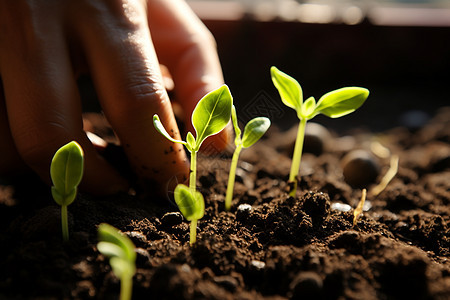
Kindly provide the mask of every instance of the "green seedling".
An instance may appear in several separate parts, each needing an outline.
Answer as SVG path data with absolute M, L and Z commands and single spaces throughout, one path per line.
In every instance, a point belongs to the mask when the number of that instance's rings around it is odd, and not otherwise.
M 50 173 L 53 184 L 51 190 L 53 198 L 61 207 L 62 236 L 64 241 L 69 241 L 69 236 L 68 223 L 67 206 L 71 204 L 75 199 L 77 194 L 77 188 L 82 179 L 84 166 L 84 155 L 83 150 L 77 142 L 73 141 L 59 148 L 53 157 L 50 168 Z
M 178 184 L 174 192 L 174 197 L 177 204 L 180 210 L 183 215 L 190 223 L 190 245 L 193 245 L 196 241 L 196 231 L 198 220 L 202 218 L 204 214 L 204 209 L 205 205 L 204 203 L 204 199 L 201 193 L 187 186 L 182 184 Z
M 271 123 L 269 119 L 265 117 L 258 117 L 251 120 L 247 123 L 244 129 L 243 135 L 241 138 L 241 131 L 238 125 L 236 110 L 233 104 L 232 109 L 232 120 L 235 132 L 235 143 L 236 147 L 233 155 L 231 164 L 226 196 L 225 204 L 225 208 L 228 212 L 230 210 L 232 201 L 235 179 L 236 170 L 239 157 L 242 148 L 247 148 L 251 146 L 259 140 L 263 136 L 270 126 Z
M 99 242 L 97 245 L 98 251 L 109 258 L 111 267 L 115 275 L 119 278 L 121 283 L 120 294 L 120 300 L 130 300 L 132 295 L 132 286 L 133 282 L 132 279 L 135 273 L 136 268 L 135 266 L 136 256 L 135 247 L 131 240 L 114 227 L 105 223 L 101 223 L 98 228 Z
M 232 103 L 233 102 L 231 94 L 227 86 L 223 85 L 217 89 L 212 91 L 203 97 L 197 104 L 192 114 L 191 120 L 196 133 L 195 139 L 191 132 L 187 132 L 186 141 L 177 140 L 170 136 L 160 121 L 159 116 L 155 114 L 153 117 L 153 122 L 156 130 L 169 140 L 173 142 L 183 144 L 191 154 L 190 177 L 189 186 L 194 192 L 196 189 L 196 170 L 197 154 L 204 140 L 208 137 L 216 134 L 223 130 L 230 120 Z
M 310 97 L 303 103 L 303 93 L 300 84 L 293 78 L 277 69 L 276 67 L 271 67 L 271 73 L 272 81 L 279 92 L 281 99 L 285 105 L 296 110 L 300 122 L 297 135 L 292 162 L 289 178 L 289 184 L 291 185 L 290 196 L 295 197 L 299 178 L 298 175 L 301 159 L 306 123 L 320 113 L 332 118 L 338 118 L 353 112 L 363 104 L 369 95 L 369 90 L 359 87 L 345 87 L 327 93 L 321 97 L 316 104 L 314 97 Z

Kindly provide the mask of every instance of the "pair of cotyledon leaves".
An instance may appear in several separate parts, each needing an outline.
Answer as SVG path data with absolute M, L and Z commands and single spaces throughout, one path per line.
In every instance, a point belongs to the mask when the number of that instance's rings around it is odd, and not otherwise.
M 84 167 L 84 155 L 83 150 L 77 142 L 72 141 L 60 148 L 53 157 L 50 168 L 50 173 L 53 184 L 51 189 L 52 195 L 55 201 L 58 204 L 62 206 L 66 206 L 72 203 L 75 199 L 77 192 L 77 188 L 82 179 Z
M 303 119 L 310 120 L 319 114 L 323 114 L 331 118 L 336 118 L 344 116 L 351 113 L 360 107 L 368 97 L 369 92 L 367 89 L 359 87 L 346 87 L 329 92 L 322 96 L 316 104 L 314 97 L 310 97 L 305 101 L 303 103 L 303 94 L 301 86 L 295 79 L 279 70 L 275 67 L 271 67 L 271 71 L 272 81 L 279 92 L 282 100 L 285 105 L 296 110 L 299 119 Z

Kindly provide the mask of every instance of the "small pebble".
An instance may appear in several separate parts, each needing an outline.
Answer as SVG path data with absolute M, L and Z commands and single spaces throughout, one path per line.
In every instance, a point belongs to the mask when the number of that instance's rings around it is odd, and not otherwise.
M 342 203 L 341 203 L 336 202 L 331 204 L 331 209 L 343 212 L 345 212 L 349 211 L 353 208 L 350 205 Z
M 162 225 L 167 227 L 171 227 L 182 223 L 183 219 L 183 217 L 181 213 L 179 212 L 169 212 L 165 214 L 164 214 L 161 220 Z
M 251 205 L 247 204 L 240 204 L 237 208 L 236 215 L 236 219 L 240 221 L 242 221 L 248 218 L 251 213 L 252 209 L 253 209 Z
M 191 271 L 191 267 L 187 264 L 183 264 L 181 267 L 181 271 L 185 272 L 186 273 L 190 273 Z
M 252 260 L 250 264 L 253 268 L 259 271 L 264 269 L 265 267 L 265 262 L 254 260 Z
M 364 150 L 353 150 L 345 156 L 342 160 L 342 165 L 344 178 L 347 183 L 351 186 L 356 188 L 360 188 L 365 187 L 370 183 L 374 183 L 380 172 L 380 167 L 378 163 L 372 155 L 368 152 Z
M 248 204 L 240 204 L 237 209 L 238 212 L 244 213 L 248 213 L 252 211 L 252 206 Z

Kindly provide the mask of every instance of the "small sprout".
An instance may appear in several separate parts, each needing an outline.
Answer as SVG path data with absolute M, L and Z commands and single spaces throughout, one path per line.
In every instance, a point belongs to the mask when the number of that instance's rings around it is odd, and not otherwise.
M 52 195 L 55 202 L 61 206 L 62 237 L 64 241 L 68 241 L 69 237 L 67 207 L 69 205 L 75 200 L 77 193 L 77 188 L 82 179 L 84 166 L 84 155 L 83 150 L 77 142 L 73 141 L 59 148 L 53 157 L 50 168 L 50 173 L 53 184 L 51 188 Z
M 290 196 L 295 196 L 299 179 L 298 176 L 303 146 L 306 123 L 320 113 L 332 118 L 336 118 L 344 116 L 354 111 L 362 105 L 368 97 L 369 93 L 368 89 L 357 87 L 346 87 L 329 92 L 322 96 L 317 103 L 313 97 L 310 97 L 303 103 L 303 94 L 301 86 L 295 79 L 280 71 L 275 67 L 271 67 L 271 73 L 272 81 L 279 92 L 282 102 L 287 106 L 296 110 L 300 123 L 297 135 L 289 178 L 289 182 L 291 185 Z
M 181 212 L 186 219 L 191 222 L 190 225 L 190 245 L 193 245 L 196 241 L 196 232 L 197 224 L 198 220 L 204 216 L 205 205 L 203 195 L 199 192 L 192 189 L 182 184 L 178 184 L 174 192 L 174 197 L 177 204 Z
M 115 275 L 119 278 L 121 283 L 120 296 L 120 300 L 130 300 L 132 295 L 132 286 L 133 282 L 132 279 L 135 273 L 136 268 L 135 265 L 136 257 L 135 246 L 128 237 L 124 235 L 116 228 L 106 223 L 101 223 L 98 228 L 99 242 L 97 245 L 99 252 L 110 258 L 110 265 Z
M 203 97 L 197 104 L 192 114 L 192 123 L 195 130 L 196 136 L 195 138 L 191 132 L 187 132 L 186 141 L 176 140 L 170 136 L 160 121 L 159 116 L 155 114 L 153 117 L 153 122 L 156 130 L 169 140 L 173 142 L 183 144 L 191 154 L 191 169 L 189 186 L 195 191 L 196 189 L 196 166 L 197 154 L 204 140 L 208 137 L 216 134 L 223 130 L 229 122 L 231 114 L 231 109 L 233 100 L 230 91 L 226 85 L 223 85 L 217 89 L 212 91 Z
M 247 148 L 251 146 L 259 140 L 263 136 L 270 126 L 271 123 L 269 119 L 265 117 L 258 117 L 251 120 L 245 126 L 243 135 L 241 138 L 241 131 L 238 125 L 235 106 L 233 104 L 232 109 L 232 113 L 231 115 L 236 137 L 235 138 L 235 143 L 236 147 L 233 155 L 231 164 L 226 196 L 225 204 L 225 208 L 228 212 L 230 210 L 232 201 L 235 178 L 236 170 L 239 156 L 242 148 Z
M 378 185 L 373 188 L 371 192 L 372 195 L 375 196 L 379 195 L 387 186 L 392 179 L 394 178 L 398 171 L 399 157 L 399 156 L 395 154 L 391 156 L 390 164 L 390 168 L 389 169 L 383 177 Z
M 362 195 L 360 201 L 357 206 L 355 210 L 354 211 L 353 226 L 355 226 L 359 217 L 363 211 L 364 205 L 366 198 L 367 190 L 365 189 L 362 190 Z

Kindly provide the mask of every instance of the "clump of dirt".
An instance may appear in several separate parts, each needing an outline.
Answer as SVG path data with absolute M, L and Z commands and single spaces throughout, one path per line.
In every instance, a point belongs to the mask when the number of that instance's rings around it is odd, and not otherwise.
M 0 185 L 0 299 L 118 299 L 119 281 L 113 274 L 107 260 L 96 249 L 98 225 L 105 221 L 126 233 L 137 247 L 137 272 L 134 278 L 133 299 L 430 299 L 450 299 L 450 145 L 450 109 L 443 109 L 425 127 L 415 132 L 398 128 L 379 134 L 362 133 L 346 137 L 332 136 L 326 147 L 304 154 L 300 171 L 301 179 L 296 197 L 289 197 L 286 183 L 293 141 L 292 134 L 272 129 L 264 139 L 242 153 L 238 167 L 232 211 L 224 212 L 224 200 L 231 157 L 199 157 L 199 189 L 205 197 L 206 209 L 204 218 L 199 221 L 197 243 L 189 247 L 189 224 L 182 216 L 170 198 L 143 198 L 126 194 L 98 199 L 82 193 L 69 208 L 70 240 L 66 245 L 61 240 L 59 209 L 52 199 L 48 189 L 31 180 L 20 186 Z M 380 173 L 364 186 L 368 189 L 367 204 L 357 223 L 353 227 L 353 211 L 360 199 L 361 188 L 353 188 L 344 177 L 342 160 L 351 150 L 358 149 L 371 153 L 371 142 L 375 139 L 400 157 L 399 172 L 390 184 L 377 196 L 371 195 L 371 189 L 378 183 L 389 167 L 389 158 L 376 157 Z M 91 124 L 99 124 L 95 115 L 90 115 Z M 113 157 L 121 153 L 116 148 L 108 154 Z M 97 133 L 110 132 L 101 127 Z

